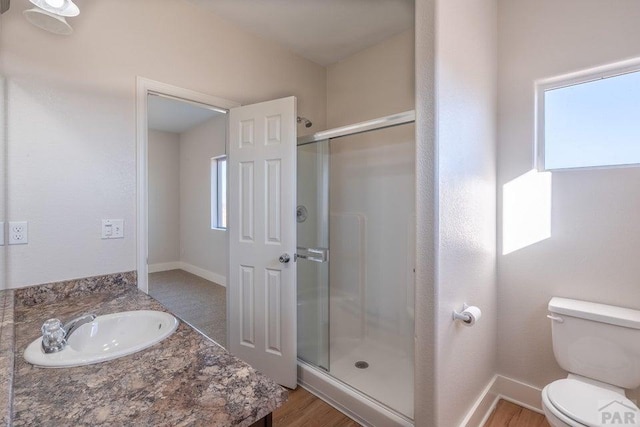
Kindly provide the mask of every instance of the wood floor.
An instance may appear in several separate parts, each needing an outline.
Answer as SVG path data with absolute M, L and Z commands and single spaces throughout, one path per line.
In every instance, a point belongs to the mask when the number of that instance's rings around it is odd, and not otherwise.
M 296 390 L 290 391 L 288 401 L 281 407 L 273 413 L 273 427 L 359 427 L 359 424 L 299 386 Z M 484 427 L 551 427 L 543 415 L 504 400 L 500 400 Z
M 500 400 L 497 405 L 495 410 L 487 422 L 484 427 L 550 427 L 543 414 L 540 414 L 504 400 Z
M 360 425 L 351 419 L 301 387 L 298 386 L 296 390 L 289 392 L 289 399 L 285 404 L 273 413 L 273 427 L 359 427 Z

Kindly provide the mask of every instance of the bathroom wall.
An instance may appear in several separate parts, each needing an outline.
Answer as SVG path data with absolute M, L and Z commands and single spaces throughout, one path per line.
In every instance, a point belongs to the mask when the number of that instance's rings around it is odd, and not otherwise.
M 416 228 L 415 320 L 414 417 L 416 426 L 436 426 L 437 415 L 436 390 L 436 353 L 434 349 L 436 334 L 436 227 L 437 221 L 435 200 L 436 188 L 436 175 L 437 141 L 435 108 L 436 104 L 435 65 L 436 8 L 437 0 L 416 0 L 415 51 L 415 75 L 416 97 L 415 101 L 416 121 Z
M 5 123 L 6 115 L 6 99 L 5 80 L 1 73 L 0 76 L 0 222 L 6 222 L 6 167 L 7 157 L 6 148 L 7 148 L 5 139 L 6 133 Z M 6 285 L 6 244 L 7 240 L 6 233 L 6 224 L 0 226 L 5 227 L 2 231 L 6 234 L 2 243 L 5 245 L 0 245 L 0 290 L 5 289 Z
M 414 81 L 414 29 L 411 28 L 378 44 L 366 49 L 327 67 L 327 127 L 332 128 L 347 125 L 414 109 L 415 88 Z
M 152 265 L 156 264 L 176 262 L 180 261 L 180 136 L 175 133 L 149 129 L 148 138 L 148 226 L 149 246 L 148 264 Z
M 499 282 L 499 373 L 540 388 L 553 380 L 567 375 L 558 366 L 552 353 L 550 323 L 545 317 L 548 301 L 554 296 L 582 299 L 640 309 L 640 264 L 637 260 L 640 252 L 640 229 L 637 224 L 637 215 L 640 210 L 640 167 L 562 171 L 552 173 L 551 204 L 551 237 L 498 258 Z M 499 146 L 498 165 L 499 213 L 502 205 L 502 186 L 534 168 L 534 81 L 634 57 L 640 56 L 640 25 L 640 3 L 633 0 L 617 0 L 605 2 L 597 0 L 509 0 L 499 2 Z
M 278 45 L 256 37 L 187 2 L 171 0 L 144 0 L 132 2 L 127 0 L 93 1 L 77 0 L 83 14 L 70 20 L 76 32 L 70 37 L 55 36 L 33 27 L 24 20 L 21 11 L 30 6 L 28 2 L 14 2 L 10 11 L 2 16 L 0 56 L 8 83 L 8 219 L 29 221 L 29 245 L 7 247 L 10 288 L 60 280 L 131 270 L 136 268 L 135 94 L 136 75 L 247 104 L 290 95 L 298 96 L 299 113 L 312 119 L 316 125 L 310 131 L 326 127 L 326 72 L 324 68 L 292 54 Z M 103 218 L 122 218 L 125 222 L 125 238 L 120 240 L 100 240 L 100 225 Z
M 180 246 L 181 250 L 180 261 L 213 274 L 207 276 L 211 278 L 216 277 L 215 282 L 226 286 L 226 276 L 228 261 L 227 238 L 226 230 L 211 229 L 211 158 L 225 154 L 226 115 L 219 115 L 202 124 L 188 130 L 180 135 Z
M 458 426 L 494 375 L 497 345 L 496 318 L 495 224 L 496 134 L 497 0 L 466 1 L 462 0 L 439 0 L 436 4 L 436 39 L 435 44 L 436 88 L 437 181 L 436 268 L 435 366 L 436 378 L 436 426 Z M 452 321 L 452 311 L 461 309 L 464 302 L 480 307 L 485 315 L 472 329 Z

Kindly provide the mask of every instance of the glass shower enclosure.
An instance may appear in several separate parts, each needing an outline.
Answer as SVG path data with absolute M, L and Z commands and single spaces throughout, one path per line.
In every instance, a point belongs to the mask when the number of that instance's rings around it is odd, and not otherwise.
M 301 138 L 298 143 L 298 187 L 297 191 L 298 251 L 298 358 L 408 419 L 413 417 L 413 369 L 415 230 L 415 129 L 412 121 L 395 122 L 386 118 L 369 125 L 361 124 L 320 133 L 313 137 Z

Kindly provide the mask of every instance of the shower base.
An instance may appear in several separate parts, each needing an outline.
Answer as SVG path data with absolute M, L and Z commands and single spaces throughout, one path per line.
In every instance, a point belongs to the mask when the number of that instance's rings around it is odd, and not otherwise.
M 332 344 L 330 374 L 354 388 L 409 418 L 413 418 L 413 362 L 402 351 L 368 340 L 346 340 Z M 358 368 L 355 364 L 360 361 L 368 362 L 368 367 L 364 369 Z
M 413 421 L 383 405 L 357 390 L 332 376 L 326 372 L 298 359 L 298 384 L 329 404 L 339 410 L 365 427 L 375 426 L 396 427 L 414 427 Z

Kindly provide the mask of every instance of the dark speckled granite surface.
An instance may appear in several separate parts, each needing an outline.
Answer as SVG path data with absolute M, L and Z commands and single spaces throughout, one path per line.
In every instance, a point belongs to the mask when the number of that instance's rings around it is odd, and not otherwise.
M 55 316 L 65 320 L 87 312 L 101 314 L 140 309 L 167 310 L 156 301 L 135 288 L 135 276 L 122 275 L 99 278 L 105 286 L 94 286 L 91 279 L 80 285 L 79 281 L 15 290 L 14 322 L 15 328 L 15 351 L 0 353 L 0 370 L 4 367 L 1 359 L 9 353 L 14 354 L 12 422 L 14 426 L 119 425 L 154 426 L 248 426 L 270 413 L 286 401 L 287 391 L 182 322 L 174 334 L 159 344 L 135 354 L 111 361 L 82 367 L 57 369 L 37 368 L 25 362 L 23 356 L 24 348 L 39 335 L 39 329 L 44 320 Z M 4 399 L 0 389 L 0 418 L 11 399 Z M 0 387 L 6 387 L 6 375 L 0 374 Z M 9 292 L 0 293 L 0 304 Z
M 0 291 L 0 425 L 5 426 L 10 425 L 11 415 L 11 404 L 13 376 L 14 354 L 14 338 L 13 317 L 14 295 L 13 291 Z

